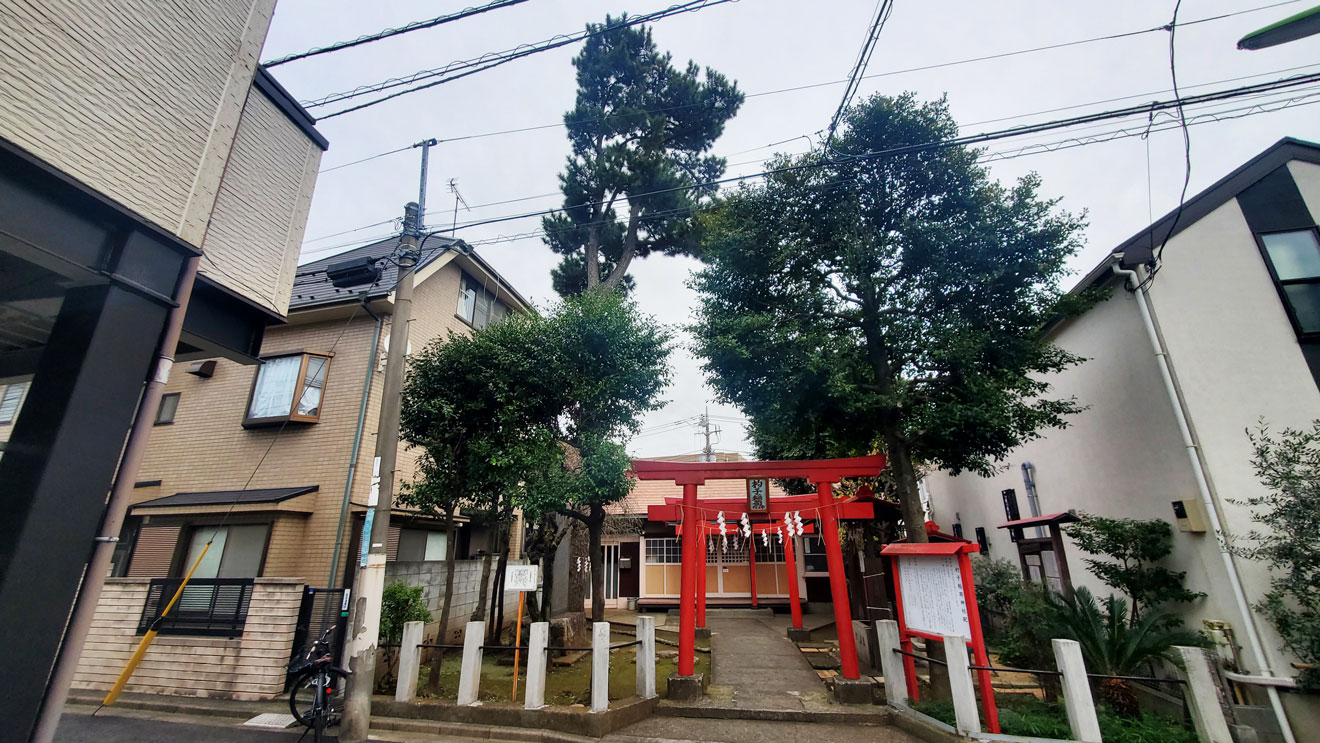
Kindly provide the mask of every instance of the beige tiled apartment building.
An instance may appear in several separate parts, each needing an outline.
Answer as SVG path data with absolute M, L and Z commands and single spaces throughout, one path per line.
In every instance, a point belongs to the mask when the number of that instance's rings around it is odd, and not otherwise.
M 198 577 L 296 577 L 315 587 L 350 586 L 361 526 L 371 488 L 377 423 L 383 388 L 384 360 L 391 329 L 395 267 L 385 262 L 380 280 L 367 291 L 365 305 L 356 289 L 334 289 L 323 272 L 327 266 L 356 258 L 386 256 L 397 247 L 397 237 L 302 266 L 293 291 L 288 324 L 268 329 L 261 351 L 263 366 L 253 368 L 222 359 L 196 362 L 173 376 L 140 474 L 114 575 L 138 578 L 178 575 L 190 561 L 194 541 L 208 538 L 220 521 L 228 531 L 219 556 L 209 555 Z M 453 240 L 430 238 L 417 274 L 409 346 L 413 350 L 453 333 L 466 333 L 510 312 L 530 312 L 531 305 L 481 259 Z M 444 552 L 437 522 L 398 509 L 391 528 L 390 558 L 408 560 L 436 559 Z M 417 453 L 401 443 L 396 488 L 414 477 Z

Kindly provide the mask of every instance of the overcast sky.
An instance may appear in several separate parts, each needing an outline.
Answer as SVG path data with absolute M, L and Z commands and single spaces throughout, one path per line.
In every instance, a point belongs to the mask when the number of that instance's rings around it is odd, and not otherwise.
M 1166 31 L 911 73 L 884 73 L 1161 26 L 1168 23 L 1175 3 L 1124 0 L 1102 4 L 1019 0 L 922 2 L 898 0 L 867 71 L 860 94 L 914 92 L 924 99 L 947 95 L 964 134 L 1172 97 Z M 575 95 L 571 45 L 318 124 L 329 140 L 307 227 L 304 259 L 319 258 L 390 233 L 390 224 L 325 237 L 396 218 L 418 192 L 419 152 L 414 149 L 328 172 L 330 168 L 435 137 L 442 140 L 561 122 Z M 820 131 L 829 121 L 875 11 L 874 0 L 741 0 L 660 21 L 654 27 L 655 40 L 681 64 L 693 60 L 733 78 L 750 97 L 714 149 L 729 159 L 729 174 L 753 173 L 772 152 L 804 152 L 808 139 L 764 146 Z M 297 99 L 307 100 L 576 31 L 610 13 L 646 14 L 678 0 L 532 0 L 523 4 L 365 46 L 278 66 L 272 72 Z M 1033 170 L 1042 174 L 1044 194 L 1062 198 L 1062 208 L 1089 214 L 1086 247 L 1071 265 L 1080 274 L 1097 264 L 1113 247 L 1177 205 L 1183 177 L 1183 141 L 1177 129 L 991 163 L 992 174 L 1005 183 Z M 569 150 L 563 127 L 448 142 L 432 149 L 427 224 L 449 225 L 454 201 L 447 183 L 454 178 L 471 209 L 458 213 L 460 223 L 559 206 L 556 177 Z M 1243 34 L 1310 6 L 1295 3 L 1178 29 L 1176 53 L 1179 88 L 1188 95 L 1320 70 L 1320 36 L 1257 52 L 1238 51 L 1234 44 Z M 481 0 L 364 3 L 356 0 L 280 0 L 263 55 L 265 60 L 481 4 Z M 1320 107 L 1301 105 L 1285 110 L 1191 127 L 1192 165 L 1190 196 L 1286 135 L 1320 142 Z M 695 427 L 662 427 L 710 410 L 723 430 L 719 450 L 750 451 L 736 409 L 714 401 L 695 359 L 681 349 L 674 357 L 674 384 L 629 450 L 642 457 L 693 452 L 702 446 Z M 632 264 L 641 308 L 676 327 L 687 322 L 696 297 L 685 283 L 696 261 L 658 256 Z M 537 237 L 480 246 L 477 250 L 534 303 L 552 300 L 549 271 L 559 261 Z M 1270 0 L 1186 0 L 1180 10 L 1180 23 L 1272 4 Z M 539 217 L 458 231 L 471 242 L 537 230 Z M 994 151 L 1116 129 L 1112 124 L 992 144 Z M 762 95 L 768 91 L 832 82 L 807 89 Z M 317 117 L 338 107 L 312 108 Z M 1249 105 L 1236 100 L 1219 109 Z

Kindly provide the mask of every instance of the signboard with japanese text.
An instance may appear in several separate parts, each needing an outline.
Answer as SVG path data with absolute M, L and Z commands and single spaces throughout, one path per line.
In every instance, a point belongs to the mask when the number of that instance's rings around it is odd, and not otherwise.
M 507 565 L 505 572 L 504 591 L 536 591 L 539 583 L 539 567 L 535 565 Z
M 769 511 L 769 484 L 768 479 L 762 478 L 747 478 L 748 500 L 748 511 L 752 513 L 765 513 Z
M 972 638 L 958 555 L 903 555 L 897 557 L 903 611 L 906 628 L 939 636 L 950 635 Z

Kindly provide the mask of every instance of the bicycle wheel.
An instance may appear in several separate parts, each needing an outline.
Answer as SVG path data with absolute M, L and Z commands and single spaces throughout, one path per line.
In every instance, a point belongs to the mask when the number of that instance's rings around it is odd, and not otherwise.
M 299 676 L 292 686 L 289 697 L 290 709 L 296 720 L 305 727 L 312 727 L 318 715 L 316 692 L 319 684 L 325 689 L 323 707 L 320 711 L 326 727 L 338 724 L 342 716 L 346 677 L 342 672 L 329 668 L 311 670 Z

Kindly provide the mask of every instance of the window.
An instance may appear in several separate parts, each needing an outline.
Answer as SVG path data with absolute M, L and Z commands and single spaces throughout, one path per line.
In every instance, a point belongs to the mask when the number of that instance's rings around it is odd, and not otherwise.
M 509 312 L 507 306 L 502 303 L 490 292 L 464 272 L 461 277 L 459 298 L 456 313 L 460 318 L 477 329 L 481 329 L 504 318 Z
M 330 359 L 328 355 L 304 353 L 265 359 L 258 369 L 244 422 L 245 426 L 268 425 L 288 421 L 313 423 L 319 420 L 325 383 Z
M 260 575 L 269 531 L 269 524 L 252 524 L 248 525 L 210 526 L 197 526 L 192 529 L 186 560 L 180 567 L 180 575 L 185 575 L 196 560 L 209 540 L 212 544 L 193 574 L 193 578 L 254 578 Z
M 162 396 L 155 420 L 155 425 L 164 425 L 173 424 L 181 393 L 170 393 Z
M 16 419 L 29 384 L 27 381 L 3 386 L 0 395 L 0 424 L 12 424 Z
M 402 529 L 399 536 L 396 558 L 399 562 L 412 561 L 443 561 L 446 555 L 447 537 L 446 532 L 417 529 Z
M 663 538 L 655 539 L 649 538 L 645 540 L 646 558 L 646 564 L 650 565 L 671 564 L 681 564 L 682 553 L 680 541 L 675 538 Z
M 1271 267 L 1272 273 L 1297 332 L 1301 335 L 1320 333 L 1320 241 L 1315 228 L 1299 230 L 1258 235 Z
M 778 534 L 771 534 L 768 547 L 765 543 L 759 536 L 756 537 L 755 558 L 758 564 L 763 563 L 781 563 L 785 562 L 785 555 L 783 545 Z

